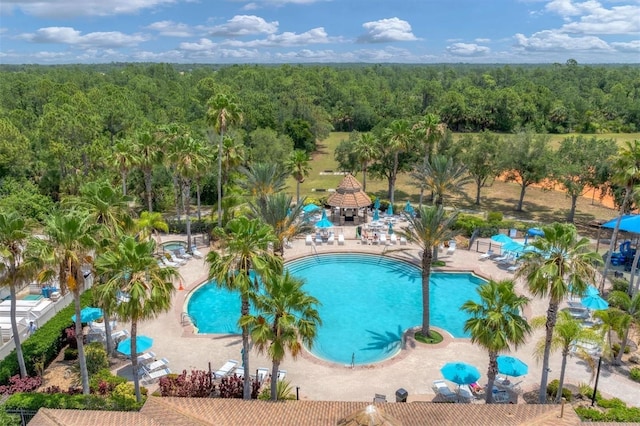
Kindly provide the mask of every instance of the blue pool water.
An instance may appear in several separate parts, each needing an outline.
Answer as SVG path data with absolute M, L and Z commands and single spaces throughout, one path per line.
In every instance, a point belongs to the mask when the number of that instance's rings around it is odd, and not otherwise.
M 408 263 L 375 255 L 355 254 L 329 254 L 310 257 L 290 262 L 285 266 L 293 275 L 306 280 L 305 289 L 322 303 L 318 308 L 322 323 L 311 352 L 320 358 L 342 364 L 368 364 L 378 362 L 395 355 L 400 349 L 402 333 L 407 329 L 421 324 L 421 270 Z M 430 293 L 431 310 L 430 317 L 432 325 L 445 329 L 455 337 L 468 337 L 464 332 L 463 328 L 467 315 L 458 308 L 469 299 L 478 300 L 476 286 L 485 281 L 469 273 L 447 273 L 437 272 L 431 274 Z M 239 294 L 220 289 L 214 284 L 209 283 L 202 286 L 193 293 L 188 304 L 188 312 L 196 322 L 200 333 L 241 333 L 237 324 L 240 310 Z
M 181 242 L 167 242 L 162 245 L 163 249 L 166 251 L 174 251 L 179 250 L 182 248 L 186 248 L 186 244 Z

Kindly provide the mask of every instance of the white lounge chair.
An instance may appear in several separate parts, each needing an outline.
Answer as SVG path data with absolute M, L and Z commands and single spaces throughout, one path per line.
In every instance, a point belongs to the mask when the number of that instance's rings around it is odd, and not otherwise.
M 176 255 L 180 258 L 187 260 L 189 260 L 193 258 L 193 255 L 190 254 L 185 251 L 187 250 L 183 247 L 182 247 L 176 251 Z
M 470 402 L 476 399 L 476 397 L 473 393 L 469 385 L 460 385 L 458 389 L 458 393 L 459 399 L 466 402 Z
M 111 338 L 113 342 L 118 343 L 119 341 L 129 337 L 129 333 L 127 329 L 123 329 L 114 332 L 111 334 Z
M 338 237 L 338 245 L 344 245 L 345 239 L 344 240 L 344 236 L 343 234 L 339 234 Z
M 191 248 L 191 253 L 195 258 L 199 259 L 203 258 L 203 254 L 197 249 L 196 245 L 192 245 Z
M 400 243 L 398 244 L 403 245 L 407 245 L 407 241 L 406 237 L 402 236 L 400 238 Z
M 447 250 L 447 254 L 450 255 L 451 255 L 455 252 L 456 248 L 456 243 L 453 241 L 451 241 Z
M 177 257 L 175 253 L 172 251 L 167 251 L 166 253 L 168 254 L 172 262 L 173 262 L 181 266 L 186 264 L 188 262 L 184 259 L 181 259 Z
M 178 264 L 170 260 L 164 256 L 162 256 L 161 261 L 168 267 L 173 267 L 175 268 L 179 266 Z
M 305 241 L 305 245 L 311 246 L 313 244 L 313 240 L 311 235 L 307 235 Z
M 142 370 L 146 372 L 147 373 L 151 373 L 154 371 L 161 369 L 167 368 L 169 362 L 166 358 L 162 358 L 162 359 L 148 363 L 149 364 L 144 364 L 141 366 Z
M 142 354 L 137 357 L 137 361 L 139 365 L 142 365 L 150 363 L 154 361 L 156 356 L 154 352 L 150 351 Z
M 447 401 L 455 401 L 458 399 L 458 395 L 450 389 L 446 383 L 442 380 L 435 380 L 432 384 L 432 389 L 436 395 L 441 397 Z
M 387 239 L 385 234 L 380 234 L 379 239 L 380 246 L 381 245 L 387 245 Z
M 390 244 L 393 245 L 397 244 L 397 237 L 395 233 L 393 234 L 391 234 L 389 240 Z
M 237 367 L 233 372 L 234 375 L 240 378 L 244 378 L 244 374 L 245 372 L 244 367 L 240 366 L 241 367 Z
M 269 369 L 267 368 L 262 367 L 257 369 L 257 378 L 259 383 L 261 383 L 267 378 L 269 373 Z
M 277 374 L 277 380 L 280 381 L 284 380 L 286 376 L 287 372 L 286 370 L 279 370 Z
M 328 244 L 333 245 L 335 240 L 334 233 L 331 233 L 328 238 L 327 241 Z
M 490 259 L 495 253 L 490 249 L 485 253 L 481 255 L 480 254 L 479 260 L 483 261 L 487 259 Z
M 171 370 L 168 368 L 163 368 L 165 369 L 156 370 L 149 373 L 144 373 L 143 377 L 143 381 L 150 383 L 156 380 L 169 374 L 171 374 Z
M 315 236 L 315 243 L 321 245 L 323 241 L 322 242 L 322 237 L 320 233 L 317 233 Z
M 235 369 L 238 364 L 238 361 L 234 360 L 228 360 L 226 363 L 215 372 L 214 373 L 214 378 L 220 378 L 225 377 L 234 369 Z

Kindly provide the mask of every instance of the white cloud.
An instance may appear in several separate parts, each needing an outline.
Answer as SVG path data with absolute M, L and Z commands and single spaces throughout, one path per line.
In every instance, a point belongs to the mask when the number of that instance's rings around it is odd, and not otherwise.
M 259 6 L 255 3 L 248 3 L 242 7 L 242 10 L 248 11 L 253 10 L 255 10 L 259 8 Z
M 546 5 L 546 11 L 560 15 L 566 22 L 560 29 L 565 32 L 588 34 L 634 34 L 640 32 L 640 6 L 631 4 L 626 5 L 614 6 L 609 9 L 603 7 L 600 2 L 593 0 L 589 0 L 582 2 L 578 2 L 571 0 L 553 0 Z
M 490 43 L 491 41 L 491 39 L 485 38 L 476 38 L 474 41 L 477 43 Z
M 176 23 L 172 21 L 166 20 L 152 23 L 145 28 L 156 31 L 162 36 L 177 37 L 188 37 L 192 35 L 192 30 L 188 25 L 181 23 Z
M 113 48 L 134 46 L 149 39 L 148 37 L 140 34 L 133 35 L 129 35 L 119 32 L 94 32 L 81 35 L 81 32 L 70 27 L 48 27 L 39 29 L 34 33 L 28 33 L 22 34 L 17 37 L 33 43 L 57 43 L 70 45 L 85 48 L 100 47 L 105 48 L 109 47 Z
M 213 49 L 218 45 L 207 38 L 202 38 L 197 42 L 188 42 L 180 43 L 179 47 L 183 50 L 192 51 L 205 51 Z
M 227 40 L 221 43 L 227 46 L 234 47 L 256 48 L 261 47 L 277 47 L 327 43 L 333 41 L 337 41 L 330 38 L 322 27 L 315 28 L 303 33 L 298 34 L 291 32 L 286 32 L 279 34 L 274 34 L 270 35 L 265 39 L 253 40 L 249 41 Z
M 123 14 L 134 14 L 146 9 L 153 9 L 162 6 L 178 3 L 181 0 L 34 0 L 3 0 L 2 5 L 2 10 L 3 14 L 19 10 L 28 15 L 46 18 L 61 18 L 81 16 L 109 16 Z
M 266 22 L 263 18 L 252 15 L 236 15 L 225 24 L 213 27 L 208 30 L 208 34 L 211 36 L 242 36 L 260 34 L 273 34 L 277 32 L 279 23 L 278 21 Z
M 133 60 L 139 62 L 181 62 L 184 60 L 184 56 L 182 52 L 175 50 L 168 50 L 170 51 L 159 52 L 141 51 L 135 52 L 131 55 Z
M 242 8 L 245 10 L 255 9 L 261 7 L 261 5 L 268 6 L 272 6 L 279 7 L 284 6 L 288 4 L 292 4 L 303 5 L 310 4 L 327 1 L 332 1 L 330 0 L 256 0 L 247 4 Z M 231 0 L 237 2 L 244 2 L 247 0 Z
M 530 38 L 520 34 L 515 34 L 516 43 L 515 47 L 524 49 L 528 51 L 588 51 L 610 51 L 611 47 L 606 42 L 599 38 L 594 36 L 573 37 L 567 34 L 558 31 L 546 30 L 533 34 Z
M 640 40 L 635 40 L 630 42 L 611 42 L 611 46 L 617 50 L 623 52 L 636 53 L 634 54 L 640 55 Z
M 414 41 L 418 39 L 413 35 L 411 26 L 408 22 L 395 17 L 394 18 L 378 20 L 378 21 L 367 22 L 362 25 L 367 32 L 358 38 L 358 41 L 362 43 L 378 43 L 402 41 Z
M 472 43 L 455 43 L 445 48 L 449 53 L 456 56 L 485 56 L 490 52 L 490 48 L 476 44 Z

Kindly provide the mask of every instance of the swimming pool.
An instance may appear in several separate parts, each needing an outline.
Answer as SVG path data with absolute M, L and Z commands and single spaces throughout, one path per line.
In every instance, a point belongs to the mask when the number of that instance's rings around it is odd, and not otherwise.
M 314 355 L 322 359 L 342 364 L 368 364 L 378 362 L 393 356 L 400 350 L 402 335 L 406 329 L 420 325 L 422 316 L 421 275 L 420 269 L 409 263 L 377 255 L 357 254 L 328 254 L 308 257 L 287 263 L 286 267 L 295 276 L 306 279 L 305 289 L 323 304 L 317 308 L 323 323 L 318 332 L 317 338 L 311 351 Z M 463 328 L 467 315 L 458 309 L 467 299 L 478 300 L 476 286 L 485 281 L 473 274 L 436 272 L 431 275 L 430 295 L 431 299 L 431 325 L 445 329 L 455 337 L 468 337 L 464 332 Z M 205 284 L 196 290 L 189 299 L 187 311 L 197 324 L 200 333 L 240 333 L 237 323 L 240 307 L 239 294 L 217 288 L 216 284 Z
M 162 244 L 162 246 L 163 250 L 168 251 L 174 252 L 183 248 L 187 249 L 186 248 L 186 243 L 178 241 L 174 241 L 170 242 L 167 242 Z

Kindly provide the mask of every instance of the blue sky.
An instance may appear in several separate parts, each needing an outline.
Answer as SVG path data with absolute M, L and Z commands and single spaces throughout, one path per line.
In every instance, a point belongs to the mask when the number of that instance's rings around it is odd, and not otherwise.
M 3 0 L 0 4 L 0 64 L 37 63 L 41 64 L 135 62 L 210 63 L 326 63 L 343 62 L 388 63 L 563 63 L 572 58 L 581 63 L 640 63 L 640 0 L 252 0 Z

